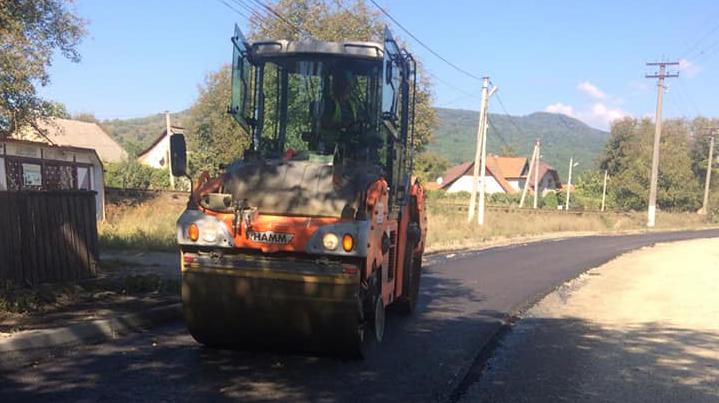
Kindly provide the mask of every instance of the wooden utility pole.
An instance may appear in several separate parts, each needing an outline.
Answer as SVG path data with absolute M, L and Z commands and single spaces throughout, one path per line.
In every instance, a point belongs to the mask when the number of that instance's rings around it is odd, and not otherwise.
M 488 99 L 499 89 L 495 85 L 489 92 L 487 96 L 487 103 L 486 107 L 482 133 L 482 142 L 480 174 L 481 175 L 479 199 L 478 225 L 482 226 L 484 225 L 485 215 L 485 204 L 486 182 L 485 174 L 486 174 L 487 141 L 488 121 Z
M 678 62 L 654 62 L 645 64 L 648 66 L 659 66 L 659 71 L 654 74 L 647 74 L 644 78 L 658 78 L 658 84 L 657 101 L 655 119 L 655 132 L 653 148 L 649 199 L 648 206 L 647 227 L 654 227 L 655 223 L 656 209 L 656 202 L 660 145 L 662 125 L 662 114 L 664 86 L 664 82 L 665 78 L 678 77 L 678 73 L 674 74 L 666 74 L 666 66 L 680 65 Z
M 713 152 L 715 139 L 716 129 L 711 129 L 710 134 L 711 134 L 707 166 L 703 203 L 702 207 L 699 212 L 701 214 L 707 214 L 708 210 L 708 203 L 710 183 L 711 177 L 713 158 Z
M 535 143 L 532 155 L 530 161 L 529 169 L 526 177 L 524 186 L 519 206 L 521 208 L 523 208 L 527 192 L 529 187 L 529 183 L 531 179 L 531 174 L 534 168 L 534 163 L 537 158 L 539 154 L 539 139 L 537 139 Z
M 169 138 L 172 134 L 171 129 L 170 115 L 169 111 L 165 111 L 166 135 L 168 139 L 167 144 L 167 149 L 165 152 L 165 156 L 169 172 L 170 187 L 174 190 L 175 188 L 175 179 L 172 173 L 172 164 Z
M 468 211 L 468 223 L 471 222 L 474 217 L 476 206 L 480 166 L 480 161 L 482 153 L 484 137 L 484 127 L 486 124 L 486 115 L 488 100 L 489 77 L 483 77 L 482 96 L 477 133 L 476 148 L 473 170 L 473 174 L 472 193 L 470 199 L 470 203 Z M 481 173 L 484 177 L 484 172 Z
M 573 166 L 575 165 L 573 161 L 573 157 L 570 157 L 568 175 L 567 189 L 566 196 L 565 209 L 567 212 L 570 208 L 570 200 L 571 188 L 572 174 Z
M 601 206 L 601 211 L 604 212 L 605 210 L 606 191 L 607 185 L 608 174 L 608 170 L 605 170 L 605 172 L 603 184 L 603 190 Z
M 541 143 L 538 142 L 537 145 L 537 154 L 536 152 L 534 167 L 535 165 L 534 178 L 534 192 L 533 209 L 537 209 L 538 205 L 538 196 L 539 190 L 538 186 L 539 180 L 539 167 L 541 152 Z

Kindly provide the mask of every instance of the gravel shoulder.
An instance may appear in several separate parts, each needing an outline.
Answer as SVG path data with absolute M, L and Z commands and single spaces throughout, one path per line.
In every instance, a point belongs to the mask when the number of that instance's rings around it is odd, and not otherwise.
M 480 380 L 470 387 L 462 397 L 463 401 L 521 402 L 587 401 L 592 402 L 617 401 L 650 402 L 719 402 L 719 262 L 719 239 L 713 238 L 658 245 L 626 254 L 567 283 L 532 307 L 506 337 L 487 364 Z

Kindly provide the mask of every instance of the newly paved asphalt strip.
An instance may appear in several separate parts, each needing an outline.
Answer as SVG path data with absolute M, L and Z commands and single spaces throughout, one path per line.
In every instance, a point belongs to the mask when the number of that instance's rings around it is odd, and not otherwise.
M 408 318 L 393 314 L 389 315 L 384 344 L 373 349 L 364 361 L 343 361 L 335 358 L 270 352 L 223 351 L 205 348 L 195 343 L 181 324 L 175 324 L 106 344 L 75 349 L 62 356 L 12 371 L 0 372 L 0 401 L 75 401 L 79 400 L 164 401 L 268 400 L 355 401 L 445 401 L 455 397 L 479 378 L 481 367 L 477 357 L 492 341 L 506 319 L 567 280 L 624 252 L 658 242 L 719 236 L 719 229 L 693 232 L 656 233 L 618 236 L 594 236 L 516 245 L 454 255 L 437 255 L 429 258 L 424 273 L 419 313 Z

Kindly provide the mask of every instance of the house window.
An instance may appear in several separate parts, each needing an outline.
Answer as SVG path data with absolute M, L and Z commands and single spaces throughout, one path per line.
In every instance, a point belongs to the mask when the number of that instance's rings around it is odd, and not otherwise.
M 76 188 L 74 185 L 75 181 L 73 168 L 71 165 L 46 163 L 44 167 L 43 172 L 44 181 L 43 188 L 47 190 L 68 190 Z
M 34 189 L 39 190 L 42 186 L 42 168 L 40 164 L 30 163 L 21 163 L 22 175 L 22 189 Z
M 78 166 L 77 169 L 77 188 L 84 190 L 91 190 L 92 188 L 91 186 L 90 169 L 87 167 Z

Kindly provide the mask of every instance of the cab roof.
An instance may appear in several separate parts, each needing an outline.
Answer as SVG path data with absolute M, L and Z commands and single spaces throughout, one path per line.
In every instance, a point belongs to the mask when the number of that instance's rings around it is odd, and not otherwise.
M 384 55 L 384 47 L 380 44 L 373 42 L 361 42 L 357 41 L 337 42 L 319 41 L 310 39 L 296 41 L 280 40 L 263 40 L 254 42 L 250 45 L 253 55 L 260 58 L 276 56 L 299 54 L 320 54 L 353 57 L 375 60 L 382 60 Z

